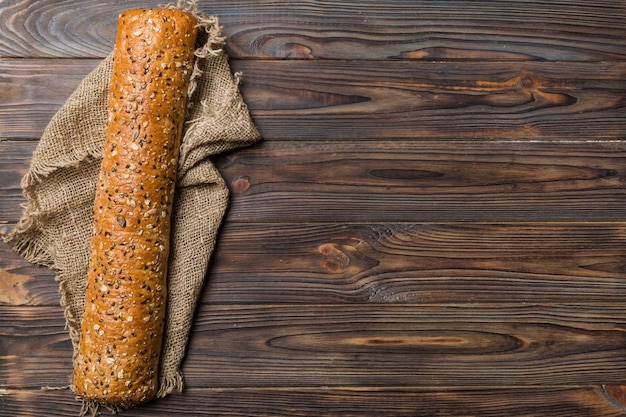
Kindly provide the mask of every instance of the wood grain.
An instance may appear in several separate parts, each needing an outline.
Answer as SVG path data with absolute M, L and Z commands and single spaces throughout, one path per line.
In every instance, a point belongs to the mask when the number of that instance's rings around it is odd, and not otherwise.
M 95 60 L 80 60 L 71 62 L 60 60 L 0 60 L 0 87 L 3 93 L 0 99 L 0 140 L 8 138 L 38 138 L 52 117 L 65 102 L 81 81 L 100 62 Z
M 0 240 L 0 305 L 24 306 L 25 305 L 59 305 L 60 299 L 58 287 L 58 283 L 53 280 L 55 276 L 53 271 L 45 267 L 37 267 L 24 259 L 16 253 L 6 244 Z M 0 225 L 0 238 L 14 225 Z
M 327 224 L 242 224 L 225 226 L 217 248 L 203 299 L 208 304 L 237 303 L 268 304 L 284 302 L 311 303 L 436 303 L 599 302 L 619 302 L 626 297 L 624 243 L 624 224 L 560 224 Z
M 231 220 L 236 221 L 323 221 L 354 222 L 375 220 L 390 222 L 586 220 L 591 221 L 622 220 L 626 212 L 626 197 L 623 186 L 625 178 L 626 155 L 622 142 L 548 143 L 510 142 L 492 143 L 458 142 L 427 143 L 415 141 L 367 142 L 350 141 L 327 143 L 266 143 L 222 158 L 217 163 L 232 188 Z
M 233 304 L 267 304 L 284 303 L 313 304 L 343 303 L 347 304 L 392 303 L 424 304 L 473 303 L 619 303 L 626 298 L 626 259 L 623 249 L 626 245 L 626 227 L 625 223 L 575 224 L 526 223 L 522 224 L 298 224 L 269 224 L 227 223 L 222 229 L 201 301 L 210 305 Z M 11 306 L 59 305 L 59 296 L 53 272 L 45 268 L 36 268 L 11 251 L 7 245 L 0 244 L 0 304 Z
M 300 140 L 372 139 L 445 140 L 451 139 L 484 140 L 502 139 L 525 140 L 566 139 L 622 139 L 626 131 L 623 118 L 625 86 L 624 76 L 625 62 L 578 63 L 428 62 L 410 62 L 316 61 L 312 63 L 304 61 L 269 61 L 266 69 L 252 61 L 238 61 L 234 68 L 245 75 L 242 91 L 264 136 L 269 139 Z
M 35 143 L 28 143 L 8 142 L 0 141 L 0 169 L 0 228 L 3 223 L 11 221 L 16 222 L 20 217 L 23 210 L 21 206 L 26 200 L 22 193 L 21 185 L 21 180 L 28 170 L 30 163 L 31 157 L 36 145 Z
M 533 62 L 519 63 L 495 62 L 475 62 L 279 61 L 240 60 L 231 62 L 233 70 L 244 73 L 242 92 L 264 140 L 335 140 L 352 139 L 361 141 L 374 139 L 437 140 L 463 139 L 476 141 L 495 140 L 619 140 L 625 136 L 624 112 L 626 88 L 626 62 L 574 63 Z M 63 60 L 0 60 L 0 88 L 9 90 L 0 103 L 0 134 L 2 138 L 30 139 L 39 137 L 45 125 L 67 98 L 74 87 L 100 61 L 67 59 Z
M 594 61 L 626 58 L 622 40 L 626 35 L 626 16 L 623 3 L 619 1 L 600 1 L 518 2 L 494 1 L 468 2 L 458 0 L 441 2 L 423 1 L 364 1 L 356 2 L 334 1 L 306 1 L 277 3 L 269 0 L 251 2 L 218 0 L 200 4 L 203 11 L 219 17 L 228 40 L 228 53 L 236 58 L 346 59 L 437 59 Z M 102 57 L 110 52 L 114 35 L 114 23 L 118 13 L 127 8 L 158 6 L 158 1 L 103 2 L 93 1 L 10 0 L 0 11 L 0 30 L 4 35 L 0 43 L 0 57 Z
M 626 342 L 623 308 L 598 305 L 588 308 L 579 305 L 546 307 L 498 305 L 489 307 L 443 306 L 347 306 L 339 305 L 317 306 L 206 306 L 200 310 L 190 345 L 189 357 L 184 367 L 190 386 L 385 386 L 520 386 L 620 383 L 624 381 Z M 206 374 L 208 362 L 213 372 Z
M 364 387 L 408 386 L 425 388 L 494 386 L 503 387 L 556 385 L 561 386 L 619 384 L 624 383 L 626 346 L 626 314 L 622 306 L 596 303 L 592 305 L 500 305 L 484 306 L 462 305 L 301 305 L 203 306 L 199 309 L 183 370 L 188 388 L 231 387 Z M 1 357 L 6 358 L 0 374 L 7 390 L 65 385 L 71 368 L 71 349 L 60 308 L 2 308 L 0 312 Z
M 168 417 L 174 409 L 178 417 L 197 416 L 200 409 L 203 416 L 251 416 L 283 416 L 340 415 L 345 417 L 374 415 L 380 417 L 444 417 L 472 416 L 491 417 L 499 416 L 532 417 L 542 416 L 561 417 L 581 416 L 590 417 L 613 417 L 624 416 L 625 409 L 613 404 L 602 387 L 579 387 L 488 389 L 420 389 L 407 387 L 385 388 L 372 387 L 346 388 L 325 388 L 320 389 L 276 388 L 256 389 L 244 388 L 188 389 L 182 394 L 175 394 L 165 399 L 123 412 L 124 416 L 135 417 L 145 416 Z M 76 417 L 81 407 L 69 391 L 4 390 L 1 402 L 0 416 L 35 416 Z

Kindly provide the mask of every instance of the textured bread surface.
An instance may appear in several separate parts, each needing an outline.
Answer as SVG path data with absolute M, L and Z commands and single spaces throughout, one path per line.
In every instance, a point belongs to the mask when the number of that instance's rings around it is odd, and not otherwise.
M 188 84 L 192 72 L 197 20 L 192 16 L 176 9 L 138 9 L 124 12 L 119 16 L 109 97 L 109 109 L 102 163 L 96 192 L 90 266 L 88 276 L 79 347 L 74 361 L 73 388 L 82 398 L 106 405 L 125 407 L 142 403 L 154 398 L 158 388 L 158 375 L 167 293 L 167 265 L 170 243 L 170 220 L 173 204 L 181 134 L 185 118 Z

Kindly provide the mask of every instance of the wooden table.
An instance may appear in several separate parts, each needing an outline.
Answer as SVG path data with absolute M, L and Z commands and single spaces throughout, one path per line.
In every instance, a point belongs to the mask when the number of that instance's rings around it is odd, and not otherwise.
M 216 0 L 199 2 L 202 10 L 221 18 L 233 70 L 243 72 L 242 92 L 264 140 L 260 145 L 219 156 L 215 161 L 231 189 L 231 202 L 203 293 L 184 367 L 186 391 L 124 413 L 129 416 L 314 416 L 626 416 L 626 2 L 617 0 L 589 1 L 248 1 Z M 129 7 L 158 5 L 161 1 L 88 1 L 4 0 L 0 5 L 0 228 L 5 234 L 19 218 L 23 201 L 19 184 L 43 128 L 84 76 L 111 50 L 117 13 Z M 0 416 L 76 416 L 81 408 L 69 391 L 42 391 L 39 387 L 66 385 L 71 371 L 71 350 L 53 272 L 29 264 L 0 242 Z

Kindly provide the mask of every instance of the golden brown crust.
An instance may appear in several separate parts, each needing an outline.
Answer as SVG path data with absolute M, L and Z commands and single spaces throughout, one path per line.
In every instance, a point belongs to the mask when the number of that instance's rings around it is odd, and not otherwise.
M 154 397 L 158 388 L 158 370 L 165 314 L 167 261 L 169 253 L 170 222 L 181 134 L 185 116 L 187 89 L 193 66 L 193 55 L 197 29 L 195 17 L 178 10 L 168 9 L 139 9 L 126 11 L 119 16 L 109 99 L 109 112 L 102 163 L 94 207 L 94 227 L 91 245 L 91 259 L 79 347 L 75 361 L 73 388 L 82 397 L 102 404 L 126 407 L 148 401 Z

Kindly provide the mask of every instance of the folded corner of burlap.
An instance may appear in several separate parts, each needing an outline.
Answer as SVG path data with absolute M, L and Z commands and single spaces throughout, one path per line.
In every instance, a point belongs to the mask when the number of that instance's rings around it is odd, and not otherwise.
M 201 29 L 198 41 L 195 67 L 190 84 L 189 106 L 181 147 L 175 205 L 172 221 L 171 251 L 168 274 L 168 299 L 166 323 L 161 361 L 159 398 L 183 388 L 183 378 L 180 368 L 184 357 L 195 308 L 205 279 L 220 225 L 228 205 L 228 187 L 210 158 L 214 155 L 250 145 L 260 140 L 260 135 L 253 122 L 239 90 L 239 74 L 232 74 L 217 18 L 198 12 L 195 3 L 180 2 L 166 7 L 176 7 L 197 14 Z M 21 183 L 26 200 L 22 217 L 5 239 L 14 250 L 33 263 L 47 266 L 55 271 L 70 337 L 76 353 L 80 331 L 89 258 L 89 247 L 93 218 L 93 203 L 103 147 L 107 115 L 107 100 L 112 64 L 112 53 L 89 73 L 47 125 L 31 159 L 31 164 Z

